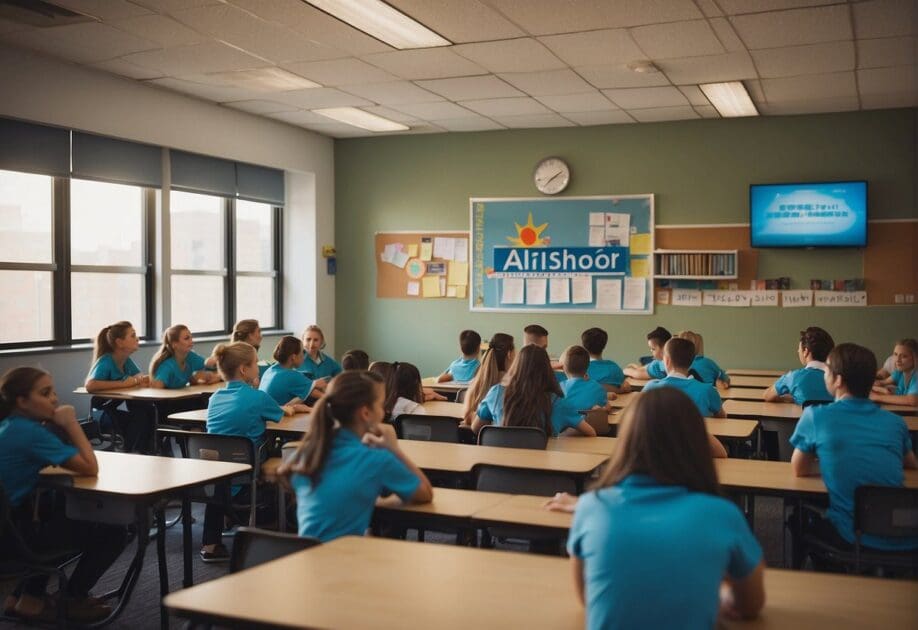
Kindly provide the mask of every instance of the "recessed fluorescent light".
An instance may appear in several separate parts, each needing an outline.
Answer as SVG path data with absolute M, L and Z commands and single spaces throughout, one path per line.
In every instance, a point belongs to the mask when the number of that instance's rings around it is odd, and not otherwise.
M 447 46 L 452 43 L 413 19 L 380 0 L 303 0 L 315 7 L 380 40 L 398 49 L 408 49 Z
M 221 85 L 227 85 L 261 91 L 279 92 L 321 87 L 321 85 L 292 73 L 275 67 L 268 67 L 257 69 L 212 73 L 204 75 Z
M 731 82 L 703 84 L 699 86 L 707 98 L 723 117 L 733 117 L 756 116 L 758 112 L 742 82 L 738 81 Z
M 397 131 L 402 131 L 409 130 L 410 127 L 387 119 L 354 107 L 339 107 L 337 108 L 328 108 L 312 110 L 313 112 L 332 119 L 363 129 L 374 132 Z

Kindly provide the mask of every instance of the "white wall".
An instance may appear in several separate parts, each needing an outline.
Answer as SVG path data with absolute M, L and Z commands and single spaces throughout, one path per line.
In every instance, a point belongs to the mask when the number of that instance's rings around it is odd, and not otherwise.
M 326 276 L 320 245 L 334 243 L 334 140 L 310 131 L 101 72 L 69 64 L 21 50 L 0 46 L 0 115 L 54 125 L 283 169 L 287 172 L 287 195 L 284 246 L 284 328 L 298 331 L 311 322 L 323 325 L 331 349 L 334 345 L 334 279 Z M 80 403 L 67 394 L 83 381 L 90 358 L 89 350 L 34 353 L 16 356 L 0 355 L 0 372 L 17 365 L 39 364 L 53 372 L 64 401 Z M 145 365 L 154 349 L 140 350 L 137 363 Z M 266 339 L 264 357 L 268 356 L 273 343 Z

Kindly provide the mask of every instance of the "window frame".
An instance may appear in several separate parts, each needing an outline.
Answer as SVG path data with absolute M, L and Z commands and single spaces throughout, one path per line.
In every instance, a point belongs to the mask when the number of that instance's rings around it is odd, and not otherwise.
M 236 251 L 236 241 L 238 237 L 235 230 L 236 214 L 236 200 L 233 200 L 232 207 L 231 229 L 227 229 L 228 239 L 228 247 L 232 248 L 233 257 L 226 259 L 232 264 L 231 271 L 227 275 L 228 281 L 232 291 L 232 313 L 227 309 L 228 321 L 235 321 L 239 318 L 236 312 L 236 277 L 249 277 L 272 278 L 274 286 L 274 321 L 271 326 L 262 328 L 264 330 L 280 330 L 283 324 L 282 311 L 283 306 L 282 291 L 282 256 L 281 245 L 283 241 L 282 221 L 283 217 L 283 207 L 271 203 L 261 202 L 269 207 L 271 223 L 272 269 L 268 271 L 241 271 L 237 270 Z M 227 295 L 229 296 L 230 287 L 227 286 Z

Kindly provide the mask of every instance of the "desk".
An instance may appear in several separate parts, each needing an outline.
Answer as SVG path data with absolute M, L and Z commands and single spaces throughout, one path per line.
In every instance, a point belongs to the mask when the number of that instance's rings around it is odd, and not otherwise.
M 288 439 L 299 439 L 309 428 L 311 421 L 311 413 L 300 413 L 293 416 L 284 416 L 280 422 L 265 422 L 266 432 L 270 434 L 275 434 Z M 202 428 L 206 425 L 207 409 L 199 409 L 171 414 L 166 418 L 169 422 L 180 425 Z
M 116 592 L 120 599 L 111 616 L 116 616 L 127 602 L 141 572 L 148 538 L 149 510 L 155 510 L 157 524 L 157 551 L 161 595 L 165 596 L 169 590 L 165 550 L 165 520 L 162 508 L 157 506 L 176 494 L 182 496 L 184 574 L 183 585 L 188 588 L 193 583 L 190 503 L 187 498 L 186 490 L 231 478 L 250 469 L 248 465 L 224 462 L 148 456 L 99 451 L 95 453 L 99 466 L 98 477 L 80 476 L 59 467 L 48 467 L 42 471 L 42 485 L 50 485 L 68 495 L 68 513 L 72 507 L 80 510 L 81 519 L 112 522 L 112 515 L 117 516 L 116 522 L 130 515 L 137 526 L 137 550 L 121 586 Z M 166 618 L 163 610 L 160 623 L 165 626 Z
M 547 445 L 546 450 L 552 451 L 574 453 L 586 453 L 602 455 L 610 457 L 617 441 L 617 438 L 603 437 L 581 437 L 573 436 L 571 437 L 549 438 Z
M 625 379 L 630 385 L 632 391 L 638 391 L 642 390 L 645 385 L 652 379 L 640 379 L 629 377 Z
M 765 421 L 795 421 L 799 419 L 803 411 L 801 406 L 790 403 L 773 403 L 746 401 L 737 401 L 731 400 L 724 403 L 724 408 L 727 412 L 729 417 L 742 418 L 755 418 Z M 918 416 L 912 415 L 904 415 L 903 418 L 910 432 L 918 432 Z M 912 407 L 893 405 L 880 405 L 883 409 L 901 414 L 907 411 L 915 411 Z
M 428 401 L 422 404 L 427 415 L 434 415 L 452 417 L 459 419 L 463 418 L 463 404 L 454 402 L 442 401 Z
M 193 385 L 178 389 L 162 389 L 146 387 L 106 390 L 90 393 L 83 387 L 76 388 L 73 393 L 117 400 L 138 400 L 154 402 L 180 400 L 211 395 L 218 390 L 224 387 L 225 383 L 220 382 L 207 385 Z
M 764 389 L 770 387 L 775 383 L 776 377 L 766 376 L 748 376 L 738 375 L 736 376 L 731 376 L 730 381 L 731 387 L 744 387 Z
M 707 431 L 716 437 L 723 439 L 731 439 L 746 440 L 752 438 L 758 426 L 758 421 L 726 418 L 704 418 Z M 610 426 L 617 426 L 621 420 L 621 413 L 611 413 L 608 418 Z
M 486 464 L 553 471 L 580 476 L 585 476 L 601 465 L 608 459 L 608 455 L 589 453 L 523 449 L 407 440 L 399 440 L 400 449 L 422 469 L 441 472 L 466 474 L 471 472 L 476 465 Z
M 763 389 L 758 388 L 731 387 L 726 389 L 715 388 L 722 400 L 745 400 L 763 402 Z M 640 397 L 641 392 L 632 392 L 625 394 L 619 394 L 615 400 L 610 401 L 611 406 L 615 408 L 625 408 Z M 902 407 L 905 409 L 915 411 L 915 409 L 910 407 Z
M 790 462 L 736 459 L 714 459 L 714 462 L 720 483 L 723 487 L 755 494 L 769 494 L 783 496 L 826 495 L 827 491 L 821 477 L 795 477 Z M 918 470 L 905 470 L 904 486 L 910 488 L 918 488 Z
M 543 507 L 548 497 L 525 495 L 513 495 L 501 502 L 485 508 L 475 513 L 473 519 L 479 527 L 518 525 L 553 530 L 566 534 L 570 529 L 574 515 L 570 513 L 549 511 Z
M 454 393 L 460 391 L 468 389 L 471 383 L 469 382 L 449 381 L 441 383 L 437 382 L 437 377 L 426 377 L 422 379 L 422 386 L 431 388 L 435 390 L 440 390 Z
M 729 368 L 725 370 L 728 375 L 733 376 L 753 376 L 774 377 L 775 379 L 781 376 L 789 370 L 761 369 Z

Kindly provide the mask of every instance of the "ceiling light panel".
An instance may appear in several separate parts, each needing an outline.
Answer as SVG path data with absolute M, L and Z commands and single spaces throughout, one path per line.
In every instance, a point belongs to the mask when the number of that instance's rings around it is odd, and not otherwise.
M 305 0 L 311 5 L 334 16 L 352 26 L 398 49 L 427 48 L 452 45 L 451 42 L 428 28 L 380 0 Z
M 711 103 L 723 117 L 757 116 L 758 112 L 741 81 L 732 82 L 703 84 L 699 86 Z
M 370 131 L 375 132 L 406 131 L 411 129 L 407 126 L 353 107 L 341 107 L 339 108 L 329 108 L 313 110 L 313 112 L 334 120 L 356 127 Z

